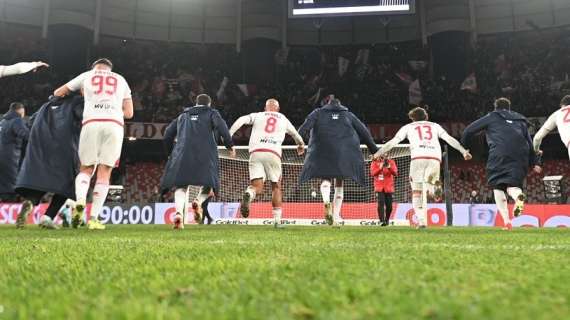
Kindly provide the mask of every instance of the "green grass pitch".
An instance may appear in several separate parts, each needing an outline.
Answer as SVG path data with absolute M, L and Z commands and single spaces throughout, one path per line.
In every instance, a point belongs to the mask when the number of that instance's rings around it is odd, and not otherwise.
M 281 231 L 261 226 L 190 226 L 180 232 L 171 231 L 169 226 L 126 226 L 109 226 L 105 231 L 70 230 L 46 231 L 30 225 L 24 230 L 17 230 L 12 226 L 0 226 L 0 319 L 318 319 L 570 319 L 570 230 L 519 229 L 509 233 L 496 229 L 442 228 L 420 231 L 404 228 L 345 227 L 341 229 L 322 227 L 290 227 Z

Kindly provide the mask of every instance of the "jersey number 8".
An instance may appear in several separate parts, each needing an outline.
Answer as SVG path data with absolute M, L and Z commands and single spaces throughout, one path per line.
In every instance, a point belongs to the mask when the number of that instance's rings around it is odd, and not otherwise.
M 275 132 L 276 128 L 277 120 L 275 117 L 269 117 L 266 122 L 265 131 L 267 133 L 271 133 Z

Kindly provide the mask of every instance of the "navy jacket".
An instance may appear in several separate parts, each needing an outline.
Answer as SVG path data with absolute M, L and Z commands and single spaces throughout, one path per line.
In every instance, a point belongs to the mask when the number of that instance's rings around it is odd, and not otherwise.
M 10 111 L 4 115 L 0 121 L 0 193 L 14 193 L 15 185 L 22 153 L 23 144 L 28 138 L 29 134 L 29 130 L 24 121 L 15 111 Z
M 84 104 L 81 96 L 62 99 L 53 99 L 43 105 L 31 118 L 32 126 L 25 156 L 16 182 L 16 191 L 21 193 L 25 189 L 36 190 L 58 194 L 75 200 L 75 178 L 79 171 L 78 145 Z
M 512 111 L 504 110 L 497 110 L 490 113 L 469 125 L 465 130 L 462 136 L 461 142 L 465 147 L 474 135 L 484 130 L 489 148 L 489 155 L 487 163 L 487 179 L 490 186 L 499 188 L 503 185 L 522 188 L 530 167 L 534 166 L 537 162 L 536 156 L 533 150 L 532 141 L 528 129 L 528 123 L 526 118 L 520 114 Z
M 313 178 L 350 178 L 359 184 L 364 186 L 365 180 L 364 158 L 360 148 L 360 141 L 362 140 L 371 153 L 376 153 L 378 149 L 368 129 L 358 118 L 345 107 L 340 105 L 329 104 L 315 110 L 309 115 L 298 131 L 306 140 L 310 132 L 307 155 L 305 159 L 299 182 L 301 184 Z
M 211 187 L 219 191 L 219 161 L 216 137 L 219 132 L 227 149 L 233 147 L 233 143 L 227 125 L 217 110 L 206 106 L 193 106 L 185 109 L 183 113 L 167 127 L 164 137 L 164 142 L 167 149 L 172 151 L 166 165 L 165 171 L 161 181 L 161 188 L 166 189 L 174 187 L 185 187 L 190 185 Z

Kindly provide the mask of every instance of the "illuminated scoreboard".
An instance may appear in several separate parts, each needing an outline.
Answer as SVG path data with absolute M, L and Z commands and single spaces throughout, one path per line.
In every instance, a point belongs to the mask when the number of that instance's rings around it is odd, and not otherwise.
M 289 0 L 289 16 L 293 18 L 314 17 L 339 16 L 366 15 L 377 15 L 410 14 L 415 13 L 415 0 Z

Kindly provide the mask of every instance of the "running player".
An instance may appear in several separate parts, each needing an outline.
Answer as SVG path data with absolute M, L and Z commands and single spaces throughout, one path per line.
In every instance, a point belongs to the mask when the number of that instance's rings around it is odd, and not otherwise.
M 287 133 L 296 141 L 299 156 L 304 153 L 304 141 L 295 128 L 285 116 L 279 112 L 279 102 L 275 99 L 267 99 L 264 112 L 254 113 L 241 117 L 234 123 L 230 129 L 230 134 L 233 136 L 243 125 L 252 125 L 251 136 L 249 142 L 249 151 L 250 155 L 249 164 L 249 170 L 251 183 L 246 190 L 243 196 L 240 210 L 243 217 L 248 218 L 250 209 L 250 203 L 254 200 L 256 196 L 262 194 L 265 180 L 271 181 L 274 224 L 276 228 L 281 226 L 282 208 L 282 194 L 281 185 L 282 165 L 281 161 L 282 149 L 282 144 Z
M 344 179 L 350 178 L 361 186 L 365 185 L 364 157 L 360 148 L 361 139 L 367 147 L 370 153 L 376 153 L 378 149 L 370 133 L 364 124 L 346 107 L 342 105 L 340 100 L 331 94 L 326 97 L 323 106 L 314 110 L 306 119 L 298 131 L 302 137 L 310 137 L 307 154 L 299 180 L 300 184 L 314 178 L 323 179 L 320 188 L 325 211 L 325 219 L 328 224 L 338 227 L 342 224 L 341 210 L 344 197 Z M 331 187 L 334 180 L 334 199 L 332 204 L 330 199 Z
M 499 98 L 494 103 L 495 110 L 491 112 L 467 126 L 463 133 L 461 141 L 465 146 L 479 132 L 484 131 L 489 148 L 489 153 L 486 167 L 488 184 L 492 188 L 498 210 L 503 219 L 505 230 L 512 230 L 512 225 L 507 203 L 507 195 L 515 200 L 513 215 L 517 218 L 523 211 L 526 197 L 522 190 L 525 178 L 531 168 L 537 173 L 541 172 L 542 168 L 538 164 L 538 159 L 534 151 L 531 138 L 528 129 L 528 121 L 524 116 L 511 110 L 511 101 L 506 98 Z
M 552 131 L 557 128 L 561 139 L 565 146 L 568 148 L 570 147 L 570 95 L 567 95 L 562 98 L 560 105 L 560 109 L 556 111 L 551 115 L 540 129 L 536 134 L 533 140 L 533 145 L 534 149 L 537 154 L 542 154 L 540 147 L 544 138 Z M 570 148 L 569 150 L 569 158 L 570 156 Z
M 125 79 L 120 75 L 112 71 L 113 65 L 110 60 L 104 58 L 96 60 L 92 65 L 92 69 L 78 76 L 55 91 L 53 95 L 62 97 L 68 95 L 72 92 L 82 90 L 85 99 L 82 128 L 80 136 L 78 151 L 81 164 L 80 171 L 75 180 L 76 204 L 72 225 L 76 228 L 82 219 L 91 178 L 97 167 L 97 178 L 93 193 L 93 201 L 91 211 L 91 217 L 88 223 L 89 230 L 105 229 L 104 225 L 99 222 L 98 217 L 107 196 L 112 169 L 117 165 L 121 152 L 124 133 L 124 119 L 129 119 L 133 117 L 133 104 L 131 96 L 131 91 Z
M 412 123 L 407 124 L 399 130 L 393 139 L 388 142 L 375 154 L 374 158 L 379 158 L 385 156 L 389 151 L 403 140 L 408 139 L 411 150 L 410 176 L 412 189 L 412 202 L 414 210 L 418 219 L 418 228 L 427 228 L 427 197 L 428 189 L 435 189 L 435 194 L 441 194 L 440 169 L 442 154 L 439 138 L 443 140 L 462 154 L 465 160 L 470 160 L 472 156 L 456 139 L 451 136 L 438 124 L 428 121 L 428 113 L 424 108 L 416 107 L 410 111 L 408 115 Z

